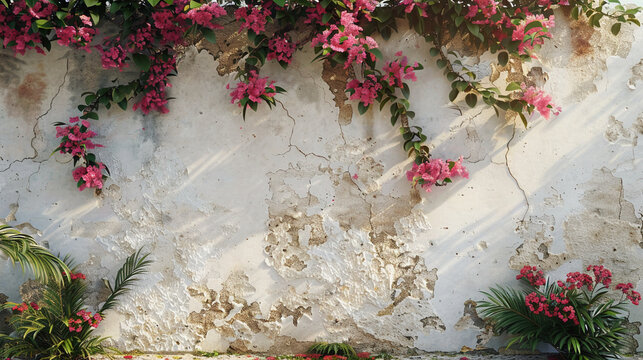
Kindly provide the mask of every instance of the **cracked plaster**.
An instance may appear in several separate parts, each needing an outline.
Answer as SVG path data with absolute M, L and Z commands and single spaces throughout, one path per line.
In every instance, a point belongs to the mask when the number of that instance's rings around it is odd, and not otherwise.
M 164 351 L 218 350 L 286 353 L 306 349 L 314 340 L 349 341 L 364 350 L 429 351 L 501 346 L 474 308 L 480 292 L 495 284 L 511 282 L 516 268 L 535 263 L 559 275 L 596 261 L 612 268 L 617 278 L 641 285 L 643 177 L 638 139 L 643 129 L 643 103 L 639 76 L 643 51 L 643 30 L 624 27 L 622 37 L 614 38 L 605 27 L 591 31 L 560 13 L 554 41 L 545 46 L 538 61 L 491 69 L 492 54 L 469 58 L 465 61 L 499 87 L 507 80 L 524 80 L 545 87 L 563 108 L 563 113 L 550 121 L 533 118 L 526 131 L 511 113 L 499 119 L 489 108 L 468 109 L 461 99 L 447 103 L 449 85 L 432 62 L 426 43 L 409 31 L 402 31 L 381 46 L 385 55 L 404 47 L 406 55 L 426 65 L 411 88 L 411 103 L 429 139 L 432 153 L 440 158 L 463 155 L 472 177 L 422 195 L 409 187 L 404 175 L 409 163 L 401 150 L 396 128 L 391 128 L 386 114 L 374 109 L 361 116 L 353 115 L 352 106 L 338 91 L 347 75 L 315 61 L 309 48 L 296 56 L 287 73 L 271 62 L 262 71 L 288 90 L 275 109 L 249 113 L 243 122 L 240 109 L 230 104 L 225 85 L 234 81 L 231 63 L 243 41 L 232 34 L 217 47 L 201 44 L 184 50 L 171 91 L 171 113 L 145 116 L 116 109 L 104 112 L 95 126 L 103 145 L 98 157 L 109 165 L 113 176 L 100 195 L 75 190 L 67 157 L 46 155 L 56 146 L 52 123 L 70 117 L 81 92 L 107 84 L 118 73 L 99 70 L 99 56 L 55 48 L 46 58 L 37 55 L 15 58 L 1 53 L 0 76 L 4 83 L 0 119 L 5 129 L 0 135 L 0 218 L 35 236 L 55 252 L 72 253 L 91 284 L 90 306 L 97 306 L 105 297 L 100 278 L 113 277 L 122 260 L 137 247 L 146 246 L 155 261 L 151 272 L 101 325 L 102 334 L 112 336 L 110 343 L 125 350 Z M 27 279 L 0 262 L 0 292 L 17 301 L 20 284 Z M 631 309 L 632 322 L 643 317 L 641 309 Z

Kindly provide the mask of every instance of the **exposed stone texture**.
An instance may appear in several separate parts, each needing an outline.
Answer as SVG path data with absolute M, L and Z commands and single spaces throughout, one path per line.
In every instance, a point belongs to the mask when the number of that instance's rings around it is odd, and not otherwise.
M 558 12 L 554 38 L 533 62 L 510 61 L 506 67 L 491 66 L 496 56 L 467 48 L 467 39 L 454 39 L 448 49 L 471 56 L 462 60 L 485 80 L 503 90 L 509 80 L 544 87 L 564 109 L 561 115 L 546 122 L 533 115 L 526 130 L 510 111 L 497 118 L 492 108 L 468 108 L 461 97 L 448 103 L 449 84 L 434 63 L 425 40 L 404 29 L 379 45 L 388 59 L 400 48 L 410 59 L 426 65 L 410 88 L 416 124 L 425 129 L 433 157 L 452 158 L 462 155 L 472 176 L 428 193 L 410 187 L 405 175 L 411 163 L 402 150 L 398 129 L 390 126 L 389 113 L 375 108 L 358 117 L 343 90 L 355 73 L 321 62 L 310 62 L 315 56 L 308 47 L 296 55 L 287 72 L 271 61 L 261 71 L 287 89 L 271 112 L 264 106 L 242 119 L 240 109 L 231 103 L 225 85 L 234 82 L 233 66 L 247 40 L 234 29 L 226 32 L 215 45 L 203 42 L 181 50 L 178 76 L 172 79 L 170 114 L 149 116 L 113 109 L 101 112 L 101 120 L 92 124 L 105 147 L 96 152 L 113 174 L 100 194 L 76 191 L 68 156 L 48 154 L 57 146 L 52 123 L 73 117 L 82 92 L 135 76 L 135 72 L 100 71 L 100 56 L 56 47 L 48 56 L 0 54 L 0 78 L 3 82 L 0 118 L 0 219 L 29 233 L 56 253 L 73 255 L 92 290 L 87 302 L 94 309 L 106 298 L 102 278 L 113 278 L 126 256 L 142 246 L 153 254 L 153 269 L 101 324 L 100 335 L 111 336 L 110 344 L 128 350 L 183 352 L 191 350 L 287 353 L 303 351 L 315 340 L 348 341 L 362 350 L 421 353 L 425 351 L 496 348 L 504 345 L 475 311 L 480 292 L 496 284 L 514 284 L 516 270 L 527 264 L 538 265 L 557 277 L 591 264 L 602 264 L 613 270 L 616 279 L 643 285 L 642 172 L 639 138 L 643 133 L 643 106 L 640 73 L 643 56 L 643 30 L 624 25 L 618 38 L 609 33 L 609 23 L 595 30 Z M 27 279 L 0 258 L 0 292 L 19 302 L 19 285 Z M 643 309 L 631 307 L 629 319 L 633 330 L 642 319 Z

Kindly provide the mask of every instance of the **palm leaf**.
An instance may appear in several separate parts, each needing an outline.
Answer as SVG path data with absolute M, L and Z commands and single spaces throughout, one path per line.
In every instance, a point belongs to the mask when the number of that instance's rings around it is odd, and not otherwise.
M 64 279 L 63 272 L 69 273 L 69 270 L 65 263 L 52 254 L 51 252 L 37 243 L 32 237 L 6 225 L 0 225 L 0 252 L 5 254 L 9 258 L 13 264 L 19 264 L 23 272 L 29 269 L 33 272 L 37 279 L 44 283 L 48 282 L 51 278 L 59 283 Z
M 106 311 L 116 306 L 118 297 L 119 297 L 129 291 L 134 282 L 138 280 L 138 276 L 146 273 L 148 268 L 152 261 L 148 259 L 149 253 L 141 254 L 142 249 L 140 249 L 136 252 L 128 257 L 122 267 L 118 271 L 113 287 L 109 282 L 106 283 L 111 292 L 109 296 L 99 311 L 101 315 Z

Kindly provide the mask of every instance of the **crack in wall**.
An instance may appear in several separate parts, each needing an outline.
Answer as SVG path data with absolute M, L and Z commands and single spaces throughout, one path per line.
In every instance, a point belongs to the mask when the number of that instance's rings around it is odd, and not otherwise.
M 300 153 L 305 157 L 311 156 L 311 155 L 325 160 L 330 161 L 327 157 L 311 152 L 307 153 L 301 150 L 297 145 L 292 143 L 292 139 L 293 137 L 296 124 L 296 121 L 293 116 L 291 116 L 288 110 L 284 105 L 282 101 L 278 100 L 274 100 L 280 104 L 283 109 L 286 113 L 287 117 L 292 120 L 293 124 L 289 138 L 288 150 L 282 153 L 276 154 L 276 156 L 282 156 L 290 152 L 293 147 Z
M 8 171 L 13 165 L 17 163 L 21 163 L 27 160 L 34 160 L 38 157 L 39 153 L 34 144 L 35 141 L 38 136 L 37 132 L 37 128 L 39 124 L 40 119 L 49 114 L 53 107 L 53 103 L 60 93 L 63 87 L 66 82 L 67 77 L 69 73 L 69 58 L 66 58 L 66 69 L 62 82 L 58 87 L 56 92 L 50 101 L 49 106 L 45 113 L 38 116 L 32 129 L 33 136 L 30 142 L 30 145 L 34 152 L 34 156 L 26 157 L 22 159 L 12 161 L 5 169 L 0 170 L 0 173 Z M 51 158 L 46 159 L 38 162 L 38 163 L 42 163 L 47 161 Z
M 530 205 L 527 194 L 518 181 L 510 167 L 508 157 L 510 149 L 510 145 L 515 137 L 516 131 L 516 123 L 514 118 L 513 128 L 512 131 L 512 135 L 506 145 L 506 151 L 504 156 L 505 158 L 505 164 L 509 174 L 514 181 L 516 185 L 521 192 L 524 198 L 525 202 L 527 206 L 520 221 L 519 227 L 523 225 L 527 214 L 530 208 Z

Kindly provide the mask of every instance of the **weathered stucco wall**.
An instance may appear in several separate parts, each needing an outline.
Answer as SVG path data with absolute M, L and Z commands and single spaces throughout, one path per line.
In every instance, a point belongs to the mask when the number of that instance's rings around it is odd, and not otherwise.
M 88 303 L 95 306 L 105 297 L 100 278 L 113 276 L 127 254 L 144 245 L 154 256 L 153 270 L 100 327 L 120 349 L 156 351 L 206 350 L 296 352 L 315 340 L 346 341 L 370 350 L 389 349 L 451 350 L 500 345 L 475 312 L 475 302 L 490 285 L 512 283 L 516 270 L 527 264 L 539 265 L 558 276 L 598 262 L 613 270 L 616 278 L 643 286 L 642 185 L 643 85 L 643 30 L 625 27 L 619 37 L 571 21 L 560 12 L 554 38 L 541 52 L 541 60 L 522 65 L 532 81 L 552 93 L 564 112 L 550 121 L 533 118 L 527 131 L 512 119 L 497 118 L 492 109 L 448 103 L 448 84 L 428 54 L 427 44 L 409 31 L 399 33 L 383 47 L 389 56 L 401 46 L 409 57 L 426 65 L 412 89 L 411 102 L 438 158 L 464 156 L 472 177 L 424 194 L 411 189 L 404 175 L 409 165 L 386 113 L 371 111 L 359 117 L 341 100 L 342 74 L 314 61 L 310 49 L 298 54 L 287 73 L 272 63 L 262 71 L 288 90 L 274 111 L 250 112 L 245 123 L 224 89 L 234 76 L 225 73 L 226 49 L 187 49 L 179 64 L 179 76 L 173 79 L 171 113 L 149 116 L 112 109 L 93 125 L 105 147 L 98 152 L 113 174 L 101 195 L 75 190 L 68 157 L 48 154 L 57 146 L 52 123 L 72 117 L 80 95 L 125 74 L 100 70 L 99 56 L 55 47 L 48 56 L 0 54 L 1 104 L 0 116 L 0 219 L 34 235 L 54 251 L 73 255 L 95 290 Z M 0 261 L 0 292 L 17 301 L 23 277 L 5 261 Z M 468 58 L 481 75 L 489 75 L 500 88 L 513 68 L 495 69 L 490 66 L 493 55 Z M 630 321 L 643 321 L 643 310 L 632 308 Z

